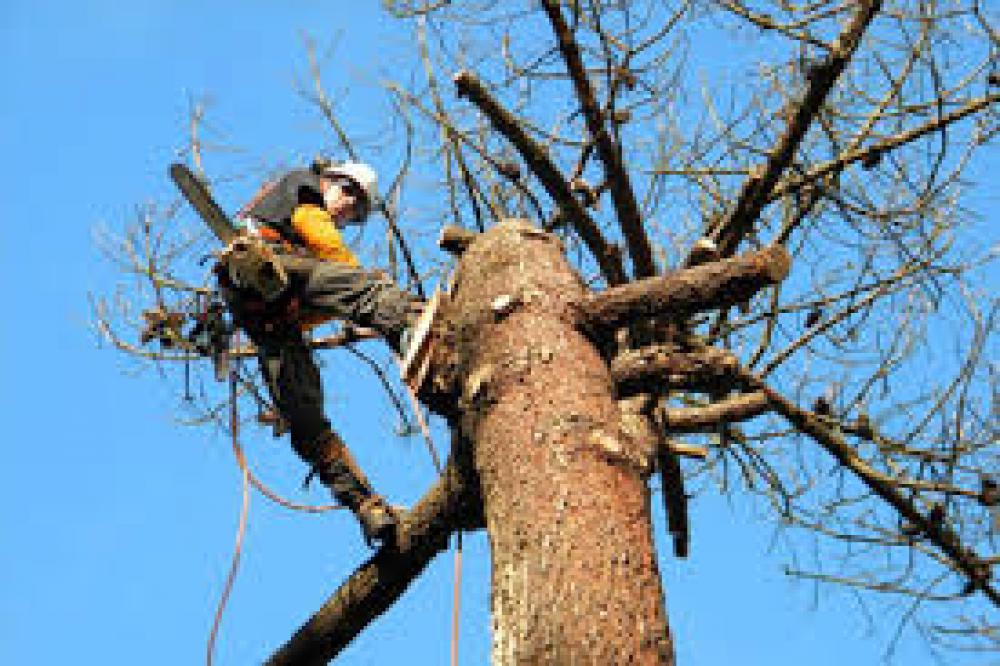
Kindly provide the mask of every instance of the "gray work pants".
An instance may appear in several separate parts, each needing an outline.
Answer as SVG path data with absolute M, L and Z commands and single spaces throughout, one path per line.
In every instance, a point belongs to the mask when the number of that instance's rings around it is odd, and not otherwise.
M 321 377 L 312 352 L 303 334 L 298 319 L 289 315 L 289 311 L 297 311 L 302 316 L 322 315 L 349 321 L 357 325 L 376 329 L 397 353 L 401 336 L 419 302 L 418 298 L 402 290 L 379 273 L 322 260 L 309 260 L 296 255 L 290 262 L 291 292 L 276 305 L 264 307 L 260 299 L 251 294 L 237 290 L 223 290 L 237 324 L 246 331 L 258 349 L 258 360 L 272 398 L 281 416 L 289 427 L 293 448 L 310 466 L 320 465 L 317 448 L 323 435 L 331 429 L 325 414 Z

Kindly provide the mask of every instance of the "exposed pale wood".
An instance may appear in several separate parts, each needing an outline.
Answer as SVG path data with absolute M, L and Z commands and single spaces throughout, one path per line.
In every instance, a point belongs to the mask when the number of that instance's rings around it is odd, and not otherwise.
M 475 239 L 479 235 L 475 232 L 464 228 L 452 225 L 442 227 L 437 244 L 441 249 L 455 256 L 462 254 Z

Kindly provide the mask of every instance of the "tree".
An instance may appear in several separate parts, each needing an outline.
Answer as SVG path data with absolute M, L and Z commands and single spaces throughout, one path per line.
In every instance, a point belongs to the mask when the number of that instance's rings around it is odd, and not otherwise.
M 414 31 L 423 76 L 419 83 L 386 85 L 398 112 L 405 158 L 382 207 L 392 235 L 385 252 L 394 272 L 417 288 L 419 277 L 398 204 L 403 187 L 433 172 L 441 206 L 431 216 L 449 221 L 440 245 L 460 257 L 436 334 L 439 339 L 420 398 L 452 428 L 452 453 L 439 481 L 405 519 L 397 546 L 378 551 L 271 659 L 273 664 L 326 662 L 394 601 L 456 530 L 486 528 L 491 542 L 495 662 L 672 662 L 672 649 L 652 543 L 651 482 L 659 481 L 676 556 L 689 555 L 688 499 L 697 492 L 727 491 L 769 507 L 792 556 L 808 547 L 814 553 L 811 567 L 795 566 L 793 575 L 909 599 L 904 616 L 944 647 L 998 650 L 996 520 L 995 332 L 998 301 L 986 287 L 993 255 L 972 238 L 982 226 L 966 207 L 978 150 L 997 133 L 996 30 L 979 2 L 575 2 L 468 2 L 385 3 L 385 10 Z M 195 241 L 164 242 L 150 217 L 116 253 L 152 282 L 159 313 L 181 310 L 200 297 L 182 258 Z M 174 348 L 151 353 L 124 342 L 106 305 L 98 307 L 99 324 L 124 349 L 166 362 L 191 355 L 183 336 L 165 315 L 150 332 Z M 752 53 L 705 65 L 710 81 L 694 99 L 700 40 L 713 31 L 755 42 Z M 349 155 L 358 153 L 323 89 L 317 64 L 312 98 Z M 741 65 L 741 56 L 757 67 L 728 90 L 721 78 Z M 357 334 L 347 330 L 316 344 L 339 347 Z M 194 114 L 191 155 L 200 161 Z

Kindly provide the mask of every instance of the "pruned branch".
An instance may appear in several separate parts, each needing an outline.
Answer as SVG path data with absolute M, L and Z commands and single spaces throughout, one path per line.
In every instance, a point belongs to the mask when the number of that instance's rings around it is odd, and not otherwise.
M 568 183 L 545 149 L 527 135 L 520 122 L 494 99 L 473 73 L 463 70 L 455 75 L 454 80 L 459 96 L 467 98 L 485 114 L 497 131 L 510 141 L 522 156 L 530 169 L 538 178 L 545 189 L 567 217 L 594 257 L 609 285 L 622 284 L 626 279 L 620 258 L 606 240 L 597 225 L 574 196 Z
M 671 345 L 658 345 L 624 352 L 612 360 L 610 366 L 612 378 L 620 395 L 626 395 L 646 391 L 662 392 L 666 389 L 684 389 L 702 391 L 731 388 L 738 361 L 730 352 L 720 349 L 709 347 L 695 351 L 685 351 Z
M 780 282 L 789 274 L 791 258 L 782 246 L 772 246 L 760 251 L 677 271 L 663 276 L 648 278 L 625 285 L 610 288 L 587 298 L 580 306 L 580 323 L 584 329 L 594 331 L 611 331 L 624 325 L 636 317 L 661 315 L 675 317 L 684 317 L 703 310 L 729 306 L 746 301 L 761 289 Z
M 476 238 L 479 234 L 464 228 L 450 225 L 442 227 L 438 240 L 438 246 L 443 250 L 455 256 L 461 255 Z

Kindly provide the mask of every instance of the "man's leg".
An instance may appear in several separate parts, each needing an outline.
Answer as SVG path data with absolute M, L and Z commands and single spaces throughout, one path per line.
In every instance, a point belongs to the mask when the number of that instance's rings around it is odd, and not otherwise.
M 324 412 L 321 378 L 311 350 L 297 329 L 290 329 L 278 334 L 274 332 L 252 335 L 259 350 L 259 363 L 270 392 L 281 416 L 289 426 L 293 449 L 312 469 L 337 500 L 348 507 L 358 518 L 367 541 L 383 540 L 391 536 L 396 520 L 393 510 L 374 491 L 341 438 L 332 430 Z
M 423 302 L 417 297 L 401 289 L 379 273 L 328 261 L 320 261 L 310 273 L 301 292 L 301 306 L 304 314 L 320 314 L 349 320 L 357 325 L 375 328 L 395 352 L 400 352 L 402 334 L 415 318 Z

